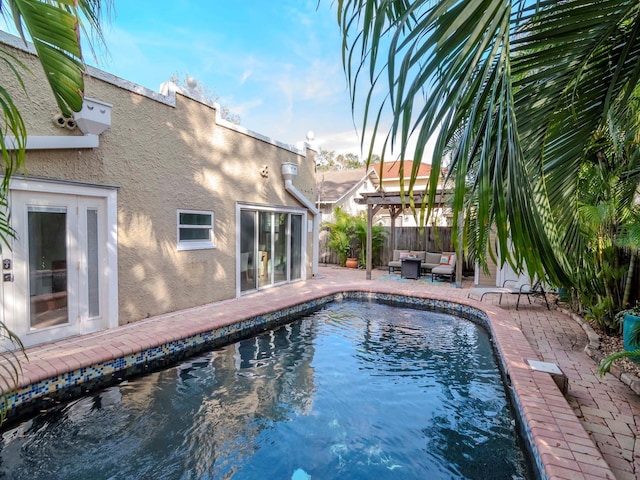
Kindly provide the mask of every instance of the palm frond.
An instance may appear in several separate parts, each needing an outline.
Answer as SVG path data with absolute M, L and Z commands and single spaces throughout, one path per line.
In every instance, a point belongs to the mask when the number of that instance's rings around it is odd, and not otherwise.
M 608 120 L 608 110 L 630 96 L 640 75 L 639 4 L 633 0 L 590 2 L 567 0 L 458 2 L 453 0 L 403 2 L 354 0 L 339 2 L 339 16 L 343 34 L 345 68 L 353 97 L 359 94 L 362 71 L 366 69 L 370 78 L 386 79 L 390 95 L 384 100 L 391 113 L 390 141 L 403 158 L 411 136 L 418 142 L 414 162 L 422 161 L 427 141 L 437 133 L 428 202 L 422 207 L 429 208 L 436 196 L 437 178 L 452 137 L 459 137 L 448 168 L 455 180 L 454 229 L 461 222 L 472 222 L 474 250 L 478 256 L 489 249 L 488 225 L 493 225 L 498 235 L 500 255 L 517 266 L 526 265 L 532 274 L 547 274 L 557 284 L 570 282 L 569 260 L 560 253 L 582 243 L 576 212 L 578 167 L 593 132 Z M 509 256 L 508 239 L 513 243 L 513 257 Z M 378 109 L 376 124 L 381 123 Z M 413 185 L 413 171 L 408 184 Z
M 614 363 L 619 360 L 624 358 L 635 359 L 640 359 L 640 350 L 634 350 L 632 351 L 623 351 L 617 352 L 603 359 L 600 363 L 598 370 L 598 374 L 601 376 L 609 372 Z

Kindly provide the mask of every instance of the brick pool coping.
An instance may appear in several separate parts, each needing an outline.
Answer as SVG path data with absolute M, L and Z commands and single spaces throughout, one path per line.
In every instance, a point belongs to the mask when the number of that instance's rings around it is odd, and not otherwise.
M 509 313 L 492 305 L 447 295 L 445 289 L 408 293 L 402 285 L 378 282 L 354 282 L 348 285 L 305 282 L 300 286 L 295 284 L 244 297 L 163 315 L 95 334 L 28 349 L 29 361 L 24 363 L 18 392 L 8 397 L 9 409 L 16 412 L 34 405 L 42 406 L 120 380 L 125 376 L 150 370 L 212 346 L 234 340 L 245 334 L 263 330 L 266 326 L 284 322 L 340 298 L 372 299 L 435 309 L 483 323 L 490 333 L 507 382 L 507 386 L 541 478 L 550 479 L 615 479 L 598 449 L 549 374 L 533 370 L 526 361 L 539 358 Z

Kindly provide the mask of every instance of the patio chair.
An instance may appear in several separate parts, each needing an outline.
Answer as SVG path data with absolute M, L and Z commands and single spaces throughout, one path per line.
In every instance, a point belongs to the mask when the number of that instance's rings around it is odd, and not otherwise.
M 433 283 L 434 277 L 448 277 L 450 282 L 453 282 L 455 277 L 456 259 L 455 253 L 443 253 L 441 257 L 439 265 L 432 268 L 431 271 L 431 279 Z
M 516 310 L 518 310 L 521 296 L 526 296 L 531 305 L 531 296 L 543 297 L 548 310 L 550 309 L 542 281 L 538 280 L 533 284 L 528 281 L 505 280 L 502 287 L 478 287 L 470 289 L 467 298 L 477 297 L 481 302 L 485 295 L 492 294 L 500 294 L 499 304 L 501 304 L 502 294 L 508 294 L 517 295 Z

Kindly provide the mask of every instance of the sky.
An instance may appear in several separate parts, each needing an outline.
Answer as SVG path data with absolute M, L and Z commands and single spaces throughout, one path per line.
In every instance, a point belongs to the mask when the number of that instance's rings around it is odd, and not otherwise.
M 160 85 L 174 75 L 194 77 L 200 84 L 220 97 L 219 102 L 238 115 L 242 126 L 287 144 L 299 145 L 312 130 L 316 147 L 339 153 L 361 154 L 356 124 L 361 124 L 361 115 L 354 120 L 341 58 L 341 38 L 333 0 L 258 0 L 174 0 L 170 1 L 130 0 L 115 0 L 111 19 L 103 25 L 108 52 L 99 51 L 95 61 L 86 47 L 84 53 L 86 62 L 113 74 L 156 91 Z

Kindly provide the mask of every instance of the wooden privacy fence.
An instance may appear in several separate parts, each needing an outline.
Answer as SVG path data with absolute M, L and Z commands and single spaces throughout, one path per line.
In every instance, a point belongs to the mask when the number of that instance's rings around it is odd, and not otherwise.
M 422 230 L 416 227 L 396 227 L 395 231 L 396 237 L 396 244 L 395 249 L 400 249 L 435 252 L 453 251 L 452 231 L 452 227 L 424 227 Z M 337 255 L 329 249 L 327 245 L 328 239 L 328 231 L 322 231 L 320 235 L 320 250 L 319 262 L 322 264 L 339 264 Z M 390 227 L 385 227 L 386 235 L 385 242 L 379 256 L 374 254 L 374 259 L 381 259 L 374 263 L 374 267 L 381 265 L 387 265 L 392 256 L 394 248 L 391 244 Z

